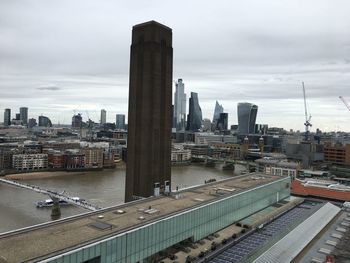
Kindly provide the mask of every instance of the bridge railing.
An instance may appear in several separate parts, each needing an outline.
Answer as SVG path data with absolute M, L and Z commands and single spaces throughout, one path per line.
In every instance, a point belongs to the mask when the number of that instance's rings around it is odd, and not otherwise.
M 26 189 L 35 191 L 36 192 L 49 195 L 50 197 L 54 197 L 72 204 L 77 205 L 86 209 L 88 209 L 94 211 L 101 209 L 101 208 L 88 202 L 85 200 L 77 200 L 77 199 L 61 193 L 47 189 L 41 188 L 37 186 L 23 183 L 21 183 L 11 180 L 0 178 L 0 182 L 1 182 L 19 187 Z

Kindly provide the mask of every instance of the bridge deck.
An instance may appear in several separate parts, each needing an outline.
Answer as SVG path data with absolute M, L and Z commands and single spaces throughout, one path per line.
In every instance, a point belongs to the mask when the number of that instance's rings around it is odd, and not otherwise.
M 39 259 L 43 259 L 96 241 L 136 227 L 187 209 L 222 198 L 281 179 L 281 177 L 263 175 L 255 173 L 205 185 L 189 189 L 179 192 L 181 198 L 177 199 L 173 196 L 165 197 L 150 198 L 81 215 L 71 218 L 57 221 L 42 225 L 34 226 L 28 229 L 18 230 L 0 235 L 0 254 L 9 262 L 35 261 Z M 113 226 L 102 231 L 90 225 L 97 222 L 107 223 Z M 215 188 L 237 189 L 232 192 L 226 191 L 222 197 L 214 196 Z M 151 208 L 157 210 L 158 212 L 147 214 L 139 210 Z M 120 209 L 125 210 L 124 215 L 116 212 Z M 143 216 L 145 220 L 140 220 L 138 216 Z M 261 176 L 258 180 L 256 176 Z
M 20 183 L 16 181 L 0 178 L 0 182 L 1 182 L 12 185 L 22 188 L 34 191 L 40 193 L 49 195 L 50 197 L 54 197 L 67 202 L 84 208 L 89 210 L 94 211 L 101 209 L 101 208 L 95 205 L 91 204 L 84 200 L 77 200 L 73 197 L 71 197 L 62 193 L 55 192 L 51 190 L 32 185 Z

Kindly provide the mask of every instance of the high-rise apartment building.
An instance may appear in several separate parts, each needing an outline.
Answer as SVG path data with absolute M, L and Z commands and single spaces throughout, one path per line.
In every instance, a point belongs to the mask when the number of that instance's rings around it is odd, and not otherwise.
M 187 120 L 187 130 L 190 131 L 197 131 L 201 128 L 202 124 L 202 113 L 201 108 L 199 104 L 198 98 L 198 94 L 194 92 L 191 92 L 191 96 L 189 100 L 189 112 Z
M 133 27 L 130 61 L 129 107 L 128 118 L 128 144 L 126 176 L 125 201 L 127 202 L 139 197 L 147 197 L 159 194 L 160 189 L 165 189 L 165 192 L 170 191 L 171 169 L 171 127 L 172 122 L 171 118 L 172 102 L 172 70 L 173 60 L 172 37 L 172 30 L 168 27 L 154 21 L 150 21 Z
M 22 125 L 26 126 L 27 124 L 28 126 L 28 108 L 26 107 L 21 107 L 20 110 L 20 119 L 22 123 Z
M 82 128 L 82 117 L 80 113 L 77 114 L 72 117 L 72 128 Z
M 237 109 L 238 117 L 238 133 L 241 134 L 254 134 L 255 130 L 255 124 L 257 115 L 258 107 L 258 106 L 251 103 L 245 103 L 238 103 Z
M 101 111 L 100 124 L 102 125 L 106 124 L 106 110 L 102 109 Z
M 11 124 L 11 109 L 5 109 L 4 114 L 4 126 L 10 126 Z
M 184 92 L 184 84 L 182 79 L 178 79 L 178 80 L 175 84 L 176 89 L 175 91 L 174 102 L 175 100 L 174 109 L 174 114 L 175 126 L 177 130 L 185 130 L 186 112 L 186 95 Z
M 125 128 L 125 115 L 123 114 L 116 114 L 116 129 L 121 129 L 125 130 L 126 126 Z

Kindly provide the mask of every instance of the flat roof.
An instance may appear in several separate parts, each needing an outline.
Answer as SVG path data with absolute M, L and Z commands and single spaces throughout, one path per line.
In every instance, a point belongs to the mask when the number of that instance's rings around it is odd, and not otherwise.
M 302 172 L 309 174 L 316 175 L 322 175 L 328 173 L 327 171 L 323 171 L 317 170 L 313 171 L 315 170 L 308 170 L 304 169 L 299 171 Z
M 315 237 L 340 211 L 340 208 L 330 203 L 327 203 L 317 211 L 294 229 L 288 234 L 266 251 L 262 255 L 256 259 L 253 263 L 270 263 L 289 262 L 293 260 Z M 325 249 L 324 253 L 328 252 Z
M 153 20 L 152 20 L 150 21 L 149 21 L 135 25 L 133 26 L 133 30 L 135 27 L 135 29 L 148 26 L 157 26 L 162 27 L 168 30 L 172 30 L 171 28 L 165 25 Z
M 159 219 L 230 196 L 276 181 L 280 180 L 285 177 L 267 175 L 258 173 L 246 174 L 248 175 L 239 176 L 221 181 L 198 186 L 174 193 L 170 196 L 153 197 L 84 214 L 68 218 L 10 232 L 0 235 L 0 255 L 10 262 L 28 261 L 48 258 L 98 241 L 150 223 Z M 234 189 L 234 191 L 226 191 L 221 189 Z M 142 220 L 138 219 L 141 215 L 144 219 Z M 219 191 L 220 195 L 215 192 Z M 123 214 L 120 210 L 124 210 Z

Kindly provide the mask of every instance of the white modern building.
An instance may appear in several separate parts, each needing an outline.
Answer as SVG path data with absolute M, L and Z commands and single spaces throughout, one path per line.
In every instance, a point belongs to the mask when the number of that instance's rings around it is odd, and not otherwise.
M 176 127 L 177 130 L 184 130 L 185 128 L 186 114 L 186 95 L 184 92 L 184 84 L 182 79 L 178 79 L 178 80 L 175 84 L 176 89 L 175 93 L 174 104 L 174 115 Z
M 237 143 L 238 141 L 236 136 L 230 135 L 222 135 L 211 133 L 202 132 L 198 132 L 196 133 L 195 134 L 195 144 L 201 144 L 206 145 L 212 142 L 233 143 Z

